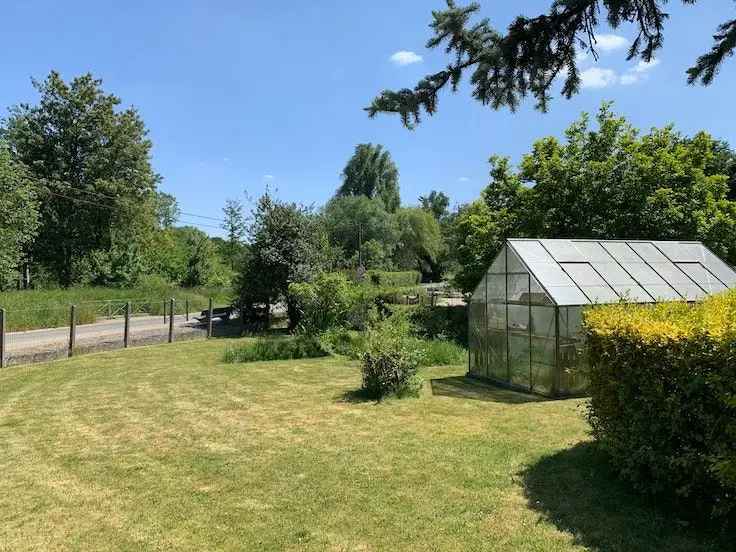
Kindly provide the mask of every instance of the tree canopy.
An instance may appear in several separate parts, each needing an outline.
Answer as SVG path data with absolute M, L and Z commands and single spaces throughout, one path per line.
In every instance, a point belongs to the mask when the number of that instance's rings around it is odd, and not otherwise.
M 450 203 L 450 198 L 444 192 L 432 190 L 427 196 L 420 196 L 419 200 L 422 208 L 432 214 L 438 221 L 444 219 L 448 214 L 448 210 Z
M 38 194 L 41 201 L 39 234 L 33 245 L 33 259 L 43 264 L 61 285 L 70 285 L 80 277 L 79 268 L 87 265 L 87 257 L 95 252 L 105 252 L 116 246 L 125 247 L 153 228 L 156 217 L 155 189 L 160 177 L 153 171 L 150 161 L 151 144 L 144 123 L 134 108 L 119 109 L 121 99 L 102 90 L 101 81 L 88 74 L 75 78 L 67 84 L 57 72 L 51 72 L 44 81 L 32 81 L 40 96 L 38 105 L 20 104 L 12 109 L 3 132 L 14 158 L 28 167 L 29 173 L 39 183 Z
M 343 182 L 337 192 L 337 196 L 357 196 L 361 195 L 371 199 L 380 199 L 383 203 L 386 210 L 393 213 L 400 206 L 399 179 L 398 170 L 391 157 L 390 153 L 381 146 L 368 143 L 356 146 L 355 151 L 343 171 Z
M 379 113 L 398 113 L 406 127 L 412 128 L 420 122 L 423 112 L 431 116 L 436 112 L 439 92 L 448 86 L 456 92 L 464 73 L 473 71 L 470 80 L 476 100 L 495 109 L 506 107 L 515 110 L 523 98 L 531 94 L 536 100 L 537 109 L 546 110 L 551 96 L 550 91 L 557 77 L 564 77 L 561 94 L 568 99 L 579 91 L 581 81 L 576 59 L 579 53 L 588 53 L 597 60 L 596 30 L 604 14 L 607 25 L 615 29 L 624 24 L 632 24 L 638 33 L 629 48 L 627 59 L 639 58 L 649 63 L 664 43 L 664 28 L 669 14 L 663 11 L 667 0 L 554 0 L 548 13 L 533 17 L 518 16 L 509 26 L 505 34 L 494 29 L 486 18 L 476 22 L 471 21 L 480 10 L 480 5 L 474 2 L 464 6 L 457 5 L 454 0 L 447 0 L 447 9 L 432 12 L 434 36 L 427 41 L 427 48 L 444 47 L 451 60 L 444 69 L 426 76 L 412 89 L 384 90 L 366 109 L 371 118 Z M 701 56 L 687 72 L 687 83 L 711 84 L 725 58 L 731 56 L 736 46 L 736 18 L 719 25 L 711 50 Z M 694 4 L 697 0 L 682 0 L 687 4 Z
M 472 289 L 507 237 L 570 238 L 692 240 L 702 240 L 718 254 L 732 263 L 736 261 L 736 202 L 729 200 L 728 175 L 721 173 L 724 164 L 717 161 L 723 145 L 703 131 L 687 138 L 670 126 L 653 129 L 642 135 L 622 117 L 615 115 L 605 103 L 596 116 L 594 129 L 585 113 L 566 130 L 564 143 L 551 136 L 536 141 L 530 153 L 524 156 L 518 171 L 514 171 L 506 158 L 491 157 L 491 181 L 480 200 L 461 210 L 454 226 L 453 251 L 461 268 L 456 278 L 463 289 Z
M 25 167 L 13 161 L 7 146 L 0 142 L 0 292 L 10 286 L 36 234 L 38 223 L 37 183 L 33 181 Z

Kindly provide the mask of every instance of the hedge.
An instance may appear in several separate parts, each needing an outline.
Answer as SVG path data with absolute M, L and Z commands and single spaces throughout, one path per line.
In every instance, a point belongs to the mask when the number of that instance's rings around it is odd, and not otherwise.
M 585 313 L 584 320 L 590 355 L 590 394 L 588 417 L 595 439 L 610 456 L 616 469 L 638 489 L 657 497 L 668 497 L 685 510 L 717 518 L 727 526 L 733 526 L 736 514 L 736 291 L 711 297 L 699 304 L 665 303 L 654 305 L 611 305 L 592 308 Z
M 376 286 L 389 287 L 404 287 L 417 286 L 421 281 L 421 273 L 417 271 L 383 271 L 371 270 L 367 272 L 367 281 Z

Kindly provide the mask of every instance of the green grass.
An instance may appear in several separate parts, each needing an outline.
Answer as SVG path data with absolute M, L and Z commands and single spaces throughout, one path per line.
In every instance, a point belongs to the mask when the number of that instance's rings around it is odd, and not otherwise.
M 0 308 L 6 309 L 6 326 L 8 331 L 13 331 L 64 326 L 68 324 L 71 304 L 78 305 L 78 323 L 90 323 L 106 317 L 110 312 L 120 314 L 126 301 L 133 301 L 135 310 L 157 315 L 163 313 L 164 301 L 173 297 L 176 301 L 176 313 L 184 313 L 185 300 L 189 299 L 191 312 L 202 310 L 207 307 L 210 295 L 219 306 L 230 302 L 229 291 L 216 288 L 195 288 L 187 289 L 169 286 L 151 286 L 149 287 L 126 288 L 82 287 L 63 289 L 0 292 Z
M 6 369 L 0 373 L 0 550 L 458 550 L 642 552 L 656 550 L 702 552 L 728 549 L 634 495 L 613 477 L 603 459 L 589 446 L 581 400 L 548 401 L 473 383 L 463 377 L 464 366 L 424 369 L 427 381 L 419 398 L 374 403 L 359 400 L 360 373 L 356 363 L 336 358 L 242 364 L 220 362 L 229 342 L 212 340 L 96 354 L 50 364 Z

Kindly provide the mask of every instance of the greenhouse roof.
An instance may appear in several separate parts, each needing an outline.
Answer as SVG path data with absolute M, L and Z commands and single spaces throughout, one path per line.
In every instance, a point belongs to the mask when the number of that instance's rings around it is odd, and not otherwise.
M 643 303 L 665 300 L 680 300 L 695 301 L 709 294 L 736 287 L 736 271 L 699 242 L 571 239 L 509 239 L 503 272 L 528 271 L 536 289 L 536 283 L 555 304 L 562 306 L 617 302 L 621 300 Z

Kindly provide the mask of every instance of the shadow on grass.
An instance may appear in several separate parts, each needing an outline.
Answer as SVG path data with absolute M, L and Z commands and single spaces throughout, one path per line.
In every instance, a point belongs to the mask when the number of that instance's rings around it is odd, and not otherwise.
M 436 396 L 446 396 L 450 397 L 511 404 L 520 404 L 550 400 L 540 396 L 518 392 L 498 386 L 487 383 L 465 376 L 453 376 L 430 380 L 432 394 Z
M 341 394 L 337 398 L 337 402 L 350 403 L 376 403 L 378 402 L 374 397 L 370 395 L 363 389 L 359 388 L 360 389 L 349 390 Z
M 725 539 L 689 525 L 671 512 L 638 495 L 614 474 L 605 456 L 590 443 L 584 443 L 543 458 L 523 473 L 524 490 L 531 508 L 538 511 L 559 529 L 570 533 L 574 536 L 576 544 L 601 552 L 646 552 L 662 550 L 683 552 L 720 551 L 733 550 L 731 543 L 726 547 Z

